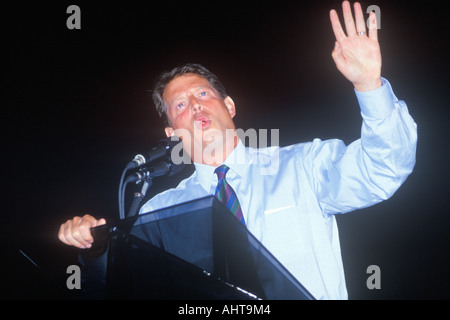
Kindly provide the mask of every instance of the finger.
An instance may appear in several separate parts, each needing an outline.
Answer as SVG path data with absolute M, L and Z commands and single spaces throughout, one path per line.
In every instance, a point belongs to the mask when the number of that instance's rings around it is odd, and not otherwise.
M 70 234 L 71 238 L 74 242 L 74 245 L 78 246 L 78 248 L 80 243 L 83 249 L 84 248 L 88 246 L 92 241 L 89 236 L 89 234 L 86 234 L 85 229 L 89 223 L 86 219 L 78 217 L 74 217 L 71 226 Z
M 345 58 L 342 53 L 342 49 L 339 42 L 337 41 L 336 40 L 334 49 L 332 52 L 332 57 L 335 63 L 338 70 L 342 70 L 345 63 Z
M 343 1 L 342 6 L 344 21 L 346 28 L 347 36 L 349 37 L 355 35 L 356 35 L 356 30 L 354 20 L 352 14 L 350 3 L 347 1 Z
M 71 230 L 72 220 L 68 220 L 68 221 L 61 225 L 58 235 L 59 239 L 64 243 L 68 245 L 74 245 L 74 241 L 71 235 Z
M 73 233 L 74 238 L 81 243 L 86 247 L 90 247 L 90 246 L 94 240 L 90 231 L 91 227 L 95 225 L 97 221 L 92 217 L 88 216 L 90 217 L 83 217 L 80 222 L 77 231 L 76 229 Z
M 373 12 L 371 12 L 369 16 L 369 32 L 368 34 L 370 39 L 377 41 L 378 41 L 378 36 L 377 32 L 378 28 L 376 14 Z
M 61 224 L 58 234 L 58 236 L 59 240 L 68 245 L 70 245 L 70 244 L 66 238 L 64 234 L 65 234 L 65 223 L 63 224 Z
M 102 218 L 98 220 L 95 218 L 89 215 L 85 215 L 81 220 L 78 229 L 78 235 L 77 233 L 73 233 L 74 238 L 79 242 L 83 244 L 85 248 L 91 248 L 93 241 L 94 243 L 94 239 L 91 232 L 91 228 L 92 228 L 106 224 L 106 220 Z M 79 238 L 77 237 L 79 234 Z
M 70 221 L 66 222 L 63 232 L 64 232 L 64 236 L 67 242 L 66 243 L 68 244 L 79 248 L 84 247 L 84 244 L 80 242 L 75 238 L 74 237 L 74 232 L 73 228 L 74 220 L 68 220 Z
M 356 2 L 354 4 L 355 17 L 356 25 L 356 30 L 359 34 L 359 32 L 362 32 L 366 33 L 366 27 L 363 12 L 360 3 Z
M 345 39 L 347 37 L 346 36 L 342 28 L 337 12 L 334 9 L 330 11 L 330 19 L 335 37 L 337 41 L 341 41 Z

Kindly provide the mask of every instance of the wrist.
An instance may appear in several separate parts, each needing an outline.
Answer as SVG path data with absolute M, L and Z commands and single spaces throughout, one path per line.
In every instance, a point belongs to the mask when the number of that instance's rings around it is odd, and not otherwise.
M 354 84 L 354 87 L 356 91 L 361 92 L 371 91 L 376 89 L 382 86 L 382 82 L 381 77 L 379 77 L 373 80 L 360 83 Z
M 382 78 L 382 86 L 379 88 L 371 91 L 363 92 L 359 92 L 355 90 L 356 97 L 358 101 L 361 111 L 362 116 L 364 121 L 376 120 L 383 119 L 392 113 L 395 108 L 395 102 L 398 101 L 394 94 L 391 86 L 389 82 L 384 78 Z

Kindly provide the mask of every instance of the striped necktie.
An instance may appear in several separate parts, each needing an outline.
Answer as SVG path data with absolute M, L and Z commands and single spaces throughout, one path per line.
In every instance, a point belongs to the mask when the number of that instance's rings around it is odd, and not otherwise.
M 234 214 L 237 219 L 243 224 L 245 225 L 245 223 L 240 204 L 238 200 L 237 196 L 235 192 L 232 188 L 227 182 L 225 178 L 226 174 L 230 168 L 226 165 L 222 165 L 218 167 L 213 171 L 217 174 L 218 178 L 218 184 L 215 192 L 215 196 L 221 203 L 225 205 L 230 212 Z

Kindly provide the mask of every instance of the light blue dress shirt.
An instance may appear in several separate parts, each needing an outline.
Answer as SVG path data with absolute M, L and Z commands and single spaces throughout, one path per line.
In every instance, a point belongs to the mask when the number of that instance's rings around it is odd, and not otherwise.
M 417 128 L 404 102 L 396 98 L 388 81 L 383 78 L 383 85 L 378 89 L 367 92 L 355 92 L 360 106 L 363 120 L 361 138 L 347 146 L 338 139 L 323 141 L 316 139 L 311 142 L 295 144 L 287 147 L 249 148 L 240 143 L 224 162 L 230 169 L 227 175 L 227 181 L 237 193 L 248 229 L 311 293 L 317 299 L 348 299 L 337 226 L 334 214 L 348 212 L 373 205 L 392 196 L 412 171 L 415 163 Z M 140 213 L 144 213 L 165 207 L 214 194 L 217 183 L 214 167 L 195 163 L 196 171 L 176 187 L 158 194 L 142 206 Z

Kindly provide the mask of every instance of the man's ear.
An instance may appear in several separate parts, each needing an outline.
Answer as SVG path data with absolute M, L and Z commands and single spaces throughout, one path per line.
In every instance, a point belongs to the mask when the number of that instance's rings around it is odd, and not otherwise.
M 166 127 L 165 130 L 166 135 L 168 138 L 174 136 L 174 131 L 172 127 Z
M 236 115 L 236 111 L 235 104 L 231 97 L 227 96 L 224 100 L 224 102 L 231 117 L 232 118 Z

